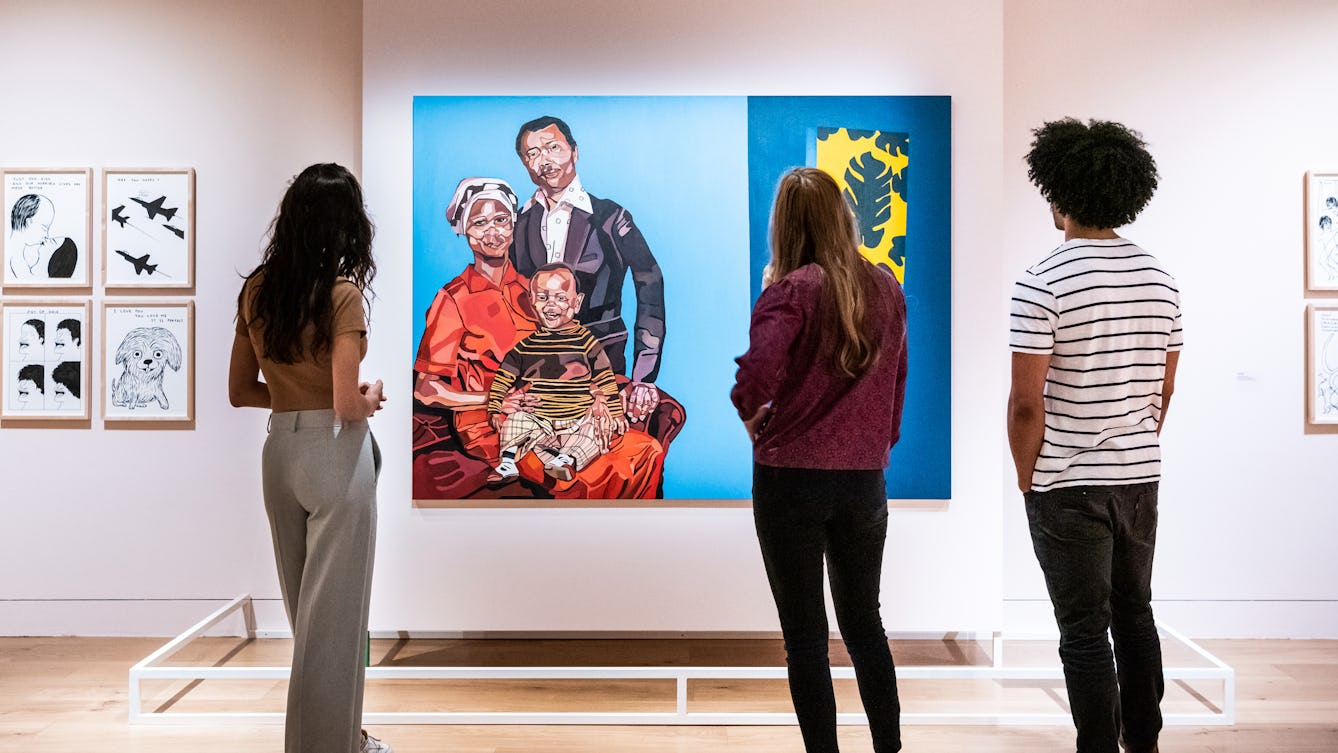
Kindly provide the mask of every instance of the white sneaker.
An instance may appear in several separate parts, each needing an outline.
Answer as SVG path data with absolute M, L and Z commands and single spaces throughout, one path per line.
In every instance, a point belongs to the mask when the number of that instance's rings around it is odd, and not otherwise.
M 393 753 L 391 746 L 374 737 L 370 736 L 365 730 L 361 730 L 362 737 L 360 749 L 360 753 Z
M 519 474 L 515 460 L 511 458 L 502 458 L 491 474 L 487 477 L 487 482 L 493 484 L 505 483 L 518 478 Z
M 565 453 L 561 453 L 544 466 L 545 473 L 550 476 L 565 481 L 570 481 L 573 477 L 574 459 Z

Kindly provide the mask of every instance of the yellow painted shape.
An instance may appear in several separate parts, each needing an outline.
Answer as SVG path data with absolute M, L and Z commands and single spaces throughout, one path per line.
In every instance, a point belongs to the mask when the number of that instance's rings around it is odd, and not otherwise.
M 845 176 L 848 167 L 853 159 L 862 156 L 875 159 L 884 164 L 892 173 L 900 173 L 908 164 L 909 158 L 907 154 L 895 155 L 875 146 L 875 136 L 852 138 L 848 130 L 843 128 L 816 143 L 817 167 L 832 176 L 844 192 L 850 188 Z M 905 235 L 906 231 L 908 203 L 894 191 L 889 191 L 891 198 L 889 217 L 880 225 L 874 228 L 883 230 L 882 242 L 876 247 L 861 246 L 861 253 L 873 263 L 885 265 L 891 269 L 899 281 L 904 283 L 905 267 L 893 261 L 890 255 L 895 237 Z

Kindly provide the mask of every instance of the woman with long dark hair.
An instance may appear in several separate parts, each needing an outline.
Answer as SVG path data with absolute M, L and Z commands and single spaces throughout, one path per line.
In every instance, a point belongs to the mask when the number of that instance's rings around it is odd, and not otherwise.
M 823 591 L 823 563 L 826 558 L 838 626 L 853 663 L 876 753 L 891 753 L 901 748 L 895 669 L 879 611 L 879 587 L 888 516 L 884 480 L 890 449 L 899 436 L 907 364 L 905 299 L 896 278 L 861 257 L 853 215 L 834 179 L 818 169 L 796 167 L 781 178 L 772 215 L 772 258 L 764 277 L 764 288 L 752 312 L 749 350 L 741 357 L 732 399 L 754 443 L 753 508 L 756 528 L 785 643 L 791 694 L 807 753 L 836 753 L 836 711 L 828 657 L 829 633 Z
M 285 728 L 286 753 L 387 753 L 390 749 L 361 730 L 365 648 L 376 525 L 376 483 L 381 458 L 367 421 L 384 402 L 382 382 L 359 382 L 359 365 L 368 348 L 364 297 L 376 271 L 371 249 L 373 231 L 357 180 L 337 164 L 315 164 L 300 172 L 283 198 L 260 264 L 247 277 L 238 298 L 237 326 L 228 377 L 231 404 L 272 410 L 262 458 L 263 496 L 271 528 L 283 599 L 295 640 Z

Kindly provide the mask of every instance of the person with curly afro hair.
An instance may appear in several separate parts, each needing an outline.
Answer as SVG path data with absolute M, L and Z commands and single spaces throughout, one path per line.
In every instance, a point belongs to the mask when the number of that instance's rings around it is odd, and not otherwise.
M 1115 232 L 1146 208 L 1158 184 L 1156 164 L 1139 134 L 1116 122 L 1062 119 L 1037 127 L 1027 161 L 1030 178 L 1050 205 L 1056 228 L 1064 232 L 1064 242 L 1024 272 L 1014 287 L 1010 316 L 1011 386 L 1008 408 L 1008 436 L 1036 555 L 1046 582 L 1060 632 L 1059 652 L 1076 729 L 1078 753 L 1117 753 L 1122 742 L 1128 753 L 1156 753 L 1162 722 L 1160 703 L 1164 690 L 1161 650 L 1151 607 L 1150 583 L 1155 542 L 1160 461 L 1159 439 L 1174 386 L 1182 337 L 1178 286 L 1155 257 Z

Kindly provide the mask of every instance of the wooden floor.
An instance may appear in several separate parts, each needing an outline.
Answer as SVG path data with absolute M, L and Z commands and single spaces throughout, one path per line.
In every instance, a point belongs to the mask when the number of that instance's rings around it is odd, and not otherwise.
M 27 753 L 212 753 L 216 751 L 282 751 L 282 727 L 277 725 L 130 726 L 127 721 L 127 669 L 165 642 L 159 639 L 0 638 L 0 750 Z M 1163 734 L 1161 748 L 1168 753 L 1333 753 L 1338 751 L 1338 641 L 1205 641 L 1202 645 L 1237 671 L 1237 724 L 1233 727 L 1170 727 Z M 406 726 L 373 728 L 400 753 L 650 753 L 654 752 L 803 753 L 796 727 Z M 373 641 L 373 662 L 385 666 L 515 665 L 615 665 L 779 666 L 784 660 L 778 641 L 727 640 L 531 641 L 412 641 Z M 674 691 L 672 681 L 377 681 L 368 684 L 367 711 L 673 711 Z M 1046 713 L 1068 710 L 1059 683 L 902 680 L 901 693 L 905 712 L 993 710 Z M 904 727 L 907 753 L 1036 753 L 1073 750 L 1072 727 Z M 146 683 L 144 709 L 168 712 L 213 711 L 282 711 L 285 683 L 265 681 Z M 688 688 L 691 711 L 790 711 L 784 681 L 696 682 Z M 173 663 L 234 666 L 287 664 L 287 641 L 217 638 L 195 642 Z M 893 644 L 899 666 L 987 663 L 984 647 L 937 641 L 898 641 Z M 1216 711 L 1221 690 L 1172 682 L 1164 706 L 1167 711 Z M 1053 664 L 1053 644 L 1009 644 L 1007 663 Z M 866 728 L 847 726 L 839 730 L 843 752 L 860 753 L 872 750 Z M 838 705 L 843 712 L 860 710 L 852 681 L 838 681 Z M 1167 642 L 1167 662 L 1190 667 L 1196 658 Z M 833 663 L 849 663 L 839 644 L 833 644 Z

